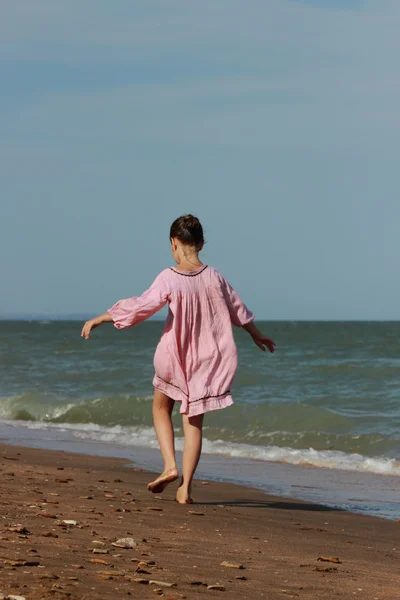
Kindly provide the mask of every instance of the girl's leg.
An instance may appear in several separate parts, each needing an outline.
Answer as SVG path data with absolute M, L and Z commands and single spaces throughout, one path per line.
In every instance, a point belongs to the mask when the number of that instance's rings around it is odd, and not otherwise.
M 174 401 L 155 388 L 154 394 L 153 407 L 153 415 L 154 425 L 164 462 L 164 469 L 162 474 L 154 481 L 148 484 L 148 489 L 154 493 L 161 493 L 170 482 L 178 479 L 178 472 L 175 457 L 174 434 L 173 426 L 171 416 L 174 405 Z
M 202 446 L 202 431 L 204 414 L 190 417 L 183 415 L 184 443 L 184 448 L 182 462 L 182 476 L 181 483 L 177 491 L 176 500 L 182 504 L 187 504 L 192 502 L 191 495 L 191 483 L 200 458 Z

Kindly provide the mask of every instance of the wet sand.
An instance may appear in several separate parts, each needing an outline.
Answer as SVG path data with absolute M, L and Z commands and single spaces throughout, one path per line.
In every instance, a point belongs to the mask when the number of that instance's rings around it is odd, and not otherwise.
M 400 598 L 400 523 L 331 509 L 318 505 L 271 497 L 260 491 L 233 485 L 197 481 L 193 489 L 194 505 L 180 506 L 173 500 L 177 484 L 171 484 L 160 497 L 147 492 L 146 485 L 155 475 L 131 468 L 126 460 L 19 447 L 2 444 L 0 448 L 1 487 L 0 554 L 0 597 L 23 597 L 29 600 L 69 598 L 79 600 L 113 599 L 127 597 L 148 599 L 160 595 L 166 599 L 227 598 L 241 600 L 263 598 L 270 600 L 296 598 L 321 600 L 343 598 L 392 600 Z M 132 547 L 124 548 L 114 543 L 125 538 Z

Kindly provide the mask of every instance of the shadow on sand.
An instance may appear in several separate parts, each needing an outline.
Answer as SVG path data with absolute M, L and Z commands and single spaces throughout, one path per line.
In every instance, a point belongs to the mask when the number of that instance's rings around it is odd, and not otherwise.
M 332 508 L 324 505 L 304 502 L 300 503 L 293 501 L 255 501 L 247 499 L 238 499 L 233 501 L 231 500 L 226 502 L 222 501 L 216 502 L 195 502 L 195 504 L 206 506 L 242 507 L 243 508 L 255 508 L 291 510 L 314 511 L 328 512 L 331 511 L 344 511 L 339 508 Z

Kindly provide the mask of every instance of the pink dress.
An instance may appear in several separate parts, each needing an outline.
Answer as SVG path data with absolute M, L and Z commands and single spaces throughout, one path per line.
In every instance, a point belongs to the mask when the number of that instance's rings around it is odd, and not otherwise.
M 213 268 L 204 265 L 196 271 L 189 273 L 170 268 L 160 273 L 151 286 L 142 296 L 121 300 L 108 310 L 116 328 L 122 329 L 134 326 L 157 312 L 168 303 L 169 311 L 162 336 L 156 350 L 154 359 L 155 375 L 152 385 L 172 399 L 181 402 L 180 413 L 192 416 L 232 405 L 231 388 L 237 367 L 237 351 L 233 336 L 232 323 L 239 328 L 255 319 L 234 290 L 219 272 Z

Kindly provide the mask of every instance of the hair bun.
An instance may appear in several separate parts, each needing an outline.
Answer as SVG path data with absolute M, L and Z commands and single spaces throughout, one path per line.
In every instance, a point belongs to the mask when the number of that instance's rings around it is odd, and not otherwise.
M 175 220 L 172 225 L 170 231 L 170 239 L 175 238 L 179 239 L 183 243 L 201 249 L 204 243 L 203 229 L 199 219 L 191 214 L 186 214 Z

